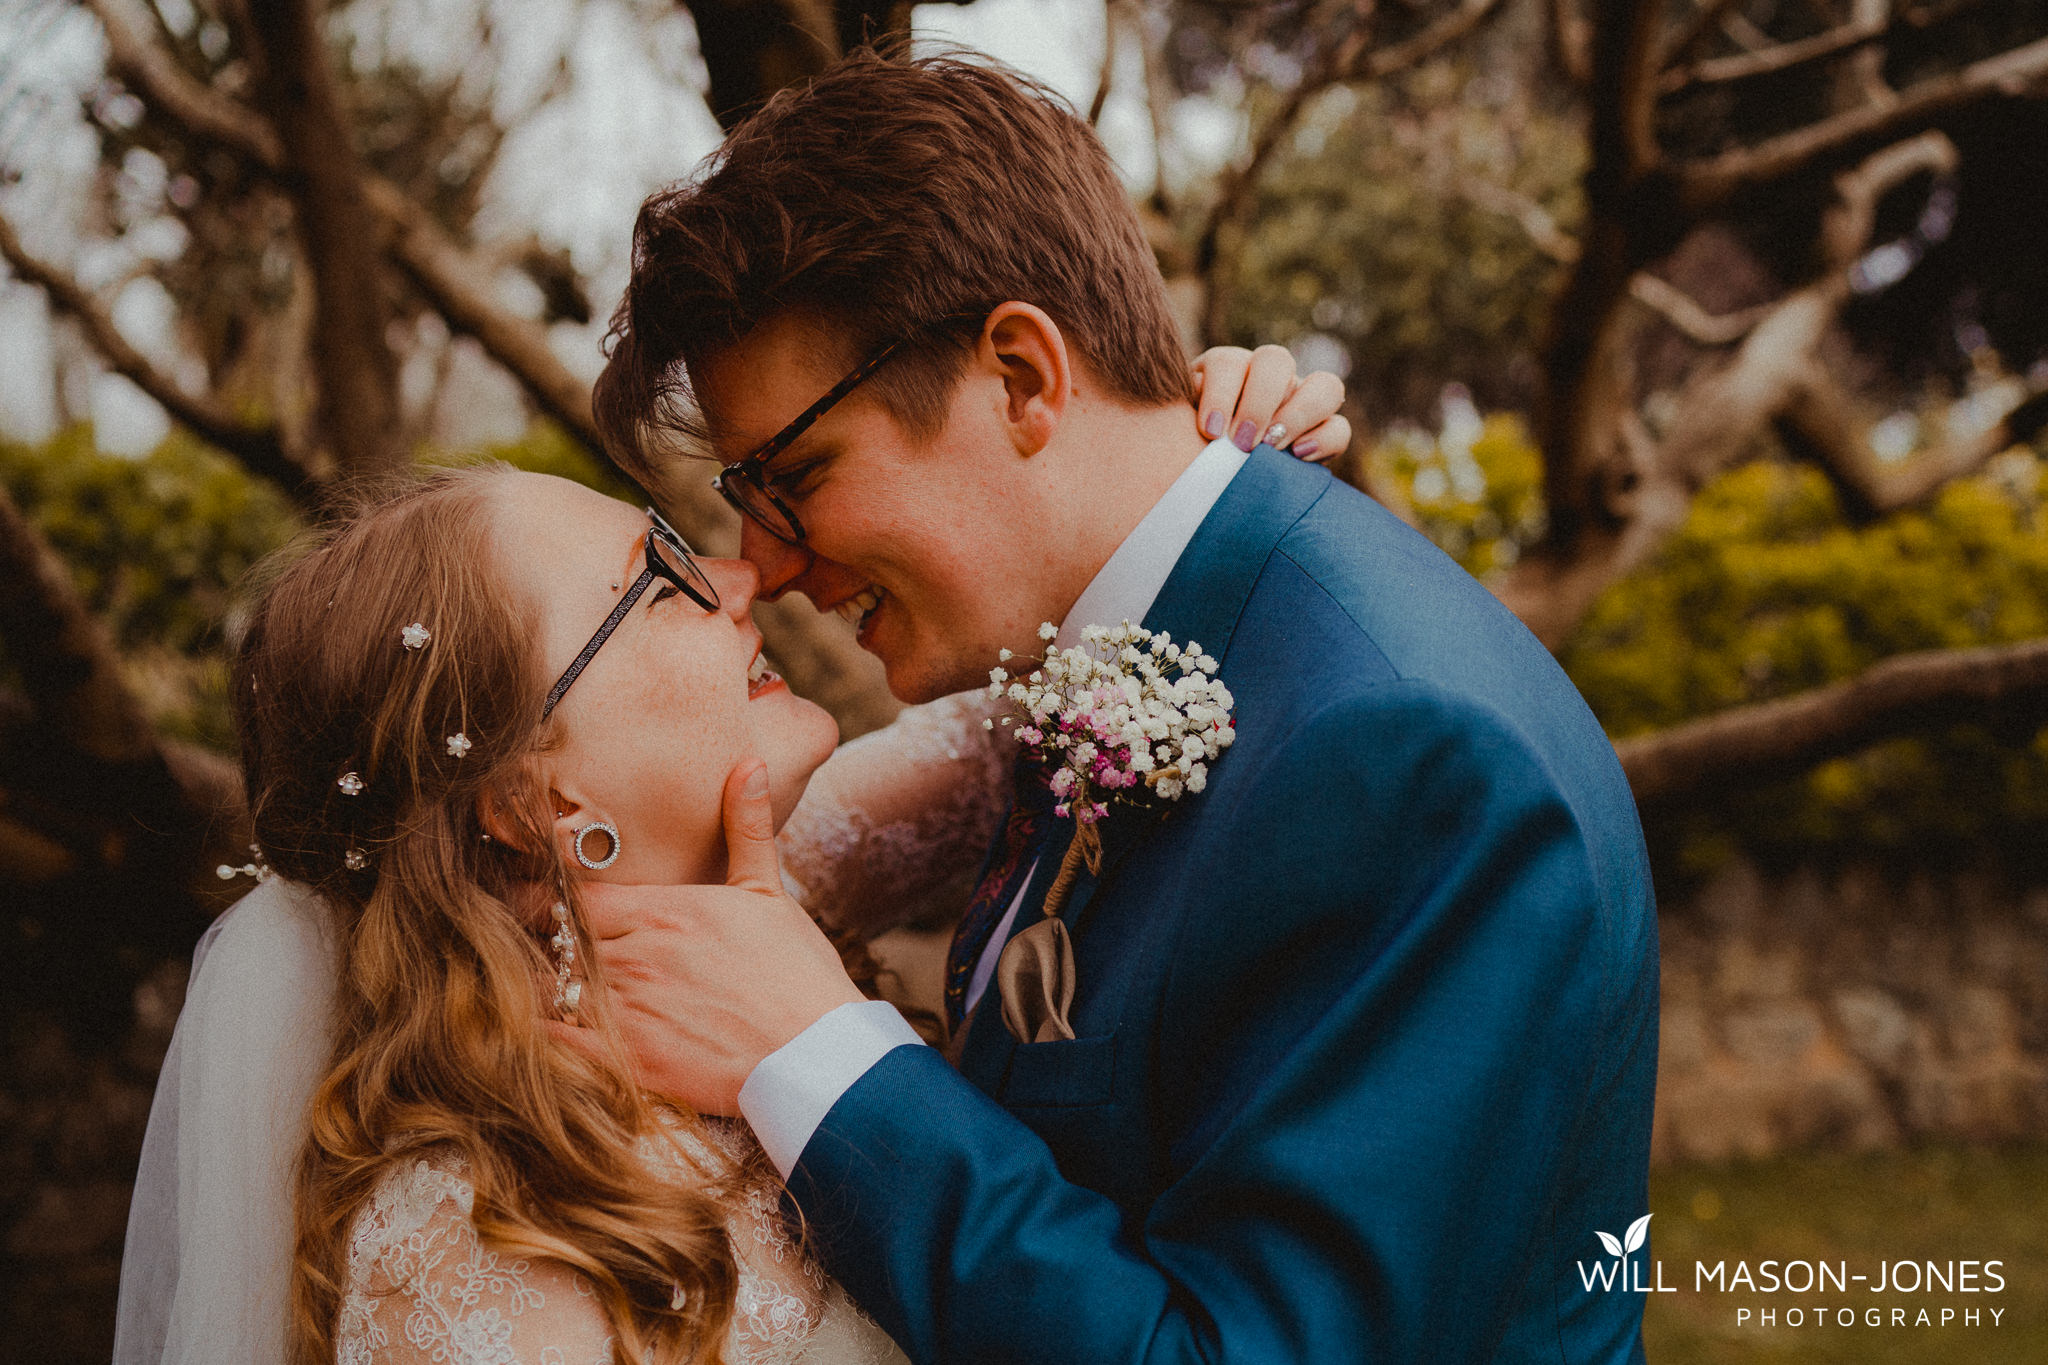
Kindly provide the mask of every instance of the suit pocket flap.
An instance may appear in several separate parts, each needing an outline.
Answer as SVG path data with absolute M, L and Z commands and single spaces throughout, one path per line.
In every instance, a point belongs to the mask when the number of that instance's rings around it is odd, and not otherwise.
M 1000 1099 L 1008 1108 L 1065 1107 L 1101 1104 L 1112 1100 L 1114 1092 L 1116 1038 L 1115 1034 L 1015 1045 Z

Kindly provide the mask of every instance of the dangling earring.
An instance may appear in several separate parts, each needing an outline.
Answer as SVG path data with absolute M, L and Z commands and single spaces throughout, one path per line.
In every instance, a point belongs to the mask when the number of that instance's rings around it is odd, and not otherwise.
M 609 867 L 618 859 L 621 846 L 618 830 L 614 825 L 606 821 L 600 821 L 578 828 L 573 834 L 572 849 L 579 864 L 588 870 L 601 870 Z M 594 860 L 585 852 L 584 841 L 587 836 L 596 831 L 602 831 L 608 839 L 608 850 L 601 860 Z
M 556 990 L 553 1003 L 556 1010 L 564 1014 L 572 1014 L 577 1010 L 583 983 L 571 980 L 576 951 L 576 941 L 567 906 L 560 901 L 553 905 L 553 914 L 559 926 L 551 941 L 556 956 Z

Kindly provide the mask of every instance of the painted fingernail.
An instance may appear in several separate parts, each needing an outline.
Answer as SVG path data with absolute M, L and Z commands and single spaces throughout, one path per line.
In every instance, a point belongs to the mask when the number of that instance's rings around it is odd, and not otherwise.
M 1288 433 L 1288 429 L 1284 423 L 1275 422 L 1264 432 L 1260 439 L 1262 443 L 1274 446 L 1276 448 L 1285 448 L 1285 443 Z
M 1308 438 L 1296 443 L 1292 452 L 1298 459 L 1309 460 L 1316 456 L 1320 449 L 1319 442 L 1313 438 Z
M 1242 450 L 1248 452 L 1253 449 L 1255 443 L 1256 429 L 1253 423 L 1248 419 L 1240 422 L 1233 433 L 1233 442 Z
M 1203 433 L 1212 440 L 1220 437 L 1223 433 L 1225 419 L 1221 411 L 1211 411 L 1203 417 L 1202 427 Z

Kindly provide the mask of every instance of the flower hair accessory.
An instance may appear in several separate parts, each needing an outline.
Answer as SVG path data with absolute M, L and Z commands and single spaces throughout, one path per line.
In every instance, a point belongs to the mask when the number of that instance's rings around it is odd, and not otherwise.
M 579 1005 L 583 984 L 571 979 L 576 956 L 576 939 L 566 904 L 557 901 L 551 909 L 558 928 L 550 941 L 555 954 L 556 976 L 554 1009 L 566 1014 L 573 1014 Z
M 431 634 L 424 624 L 416 621 L 403 628 L 400 633 L 402 647 L 408 651 L 416 651 L 424 649 L 431 640 Z
M 989 696 L 1010 701 L 1018 712 L 1001 720 L 1047 772 L 1056 816 L 1075 820 L 1076 832 L 1045 904 L 1047 918 L 1056 917 L 1083 863 L 1092 874 L 1101 871 L 1100 824 L 1115 803 L 1157 807 L 1205 790 L 1210 767 L 1234 739 L 1233 696 L 1216 675 L 1217 662 L 1192 641 L 1185 647 L 1126 621 L 1118 627 L 1088 626 L 1082 633 L 1083 646 L 1062 651 L 1053 648 L 1016 669 L 992 669 Z M 1039 639 L 1052 642 L 1058 630 L 1048 622 L 1039 628 Z M 1005 649 L 1000 657 L 1007 664 L 1014 656 Z

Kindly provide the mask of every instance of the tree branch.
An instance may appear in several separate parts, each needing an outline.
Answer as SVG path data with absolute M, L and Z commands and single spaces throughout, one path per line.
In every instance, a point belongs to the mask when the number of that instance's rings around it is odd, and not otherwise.
M 496 301 L 484 268 L 455 242 L 432 216 L 388 180 L 373 177 L 365 183 L 366 201 L 389 230 L 387 241 L 390 254 L 454 331 L 471 336 L 521 383 L 538 408 L 595 452 L 603 448 L 591 411 L 589 386 L 575 377 L 552 351 L 542 324 L 506 310 Z
M 1087 121 L 1092 128 L 1098 126 L 1112 87 L 1117 49 L 1118 7 L 1117 0 L 1104 0 L 1104 50 L 1096 88 L 1086 114 Z
M 35 716 L 62 734 L 77 750 L 103 763 L 126 764 L 145 761 L 158 752 L 153 728 L 127 689 L 112 641 L 79 595 L 64 564 L 24 516 L 4 487 L 0 487 L 0 633 Z
M 1577 500 L 1574 535 L 1553 534 L 1523 557 L 1495 586 L 1499 596 L 1546 645 L 1562 644 L 1607 586 L 1642 563 L 1681 525 L 1696 491 L 1742 457 L 1756 435 L 1795 406 L 1814 368 L 1817 349 L 1851 293 L 1848 269 L 1867 240 L 1878 199 L 1914 173 L 1949 165 L 1955 149 L 1942 134 L 1932 133 L 1882 149 L 1836 178 L 1839 202 L 1827 217 L 1822 254 L 1832 268 L 1822 277 L 1765 308 L 1726 363 L 1697 370 L 1680 389 L 1672 418 L 1658 439 L 1643 431 L 1624 365 L 1627 333 L 1611 319 L 1603 335 L 1608 351 L 1589 364 L 1580 429 L 1592 456 L 1576 470 L 1557 460 L 1546 474 L 1576 473 L 1565 490 Z M 1627 282 L 1632 296 L 1651 278 L 1640 273 Z M 1552 527 L 1561 521 L 1553 503 Z
M 1891 100 L 1867 104 L 1756 145 L 1674 167 L 1681 204 L 1688 213 L 1700 217 L 1720 207 L 1736 193 L 1773 182 L 1859 140 L 1891 134 L 1978 99 L 2019 89 L 2048 73 L 2048 37 L 1973 64 L 1955 72 L 1910 86 Z
M 1982 718 L 1990 708 L 2048 720 L 2048 638 L 2011 646 L 1921 652 L 1889 658 L 1849 681 L 1788 698 L 1729 711 L 1615 745 L 1640 806 L 1665 804 L 1715 787 L 1748 786 L 1863 747 L 1906 730 Z
M 1696 0 L 1698 8 L 1686 26 L 1678 31 L 1664 48 L 1657 64 L 1661 68 L 1667 68 L 1684 61 L 1711 35 L 1719 29 L 1731 10 L 1735 9 L 1742 0 Z
M 1565 79 L 1570 85 L 1583 89 L 1591 79 L 1591 29 L 1574 0 L 1547 0 L 1548 33 L 1553 57 Z
M 1768 306 L 1746 309 L 1727 315 L 1710 315 L 1694 299 L 1649 271 L 1638 271 L 1629 281 L 1629 296 L 1658 314 L 1689 339 L 1703 346 L 1716 347 L 1739 341 L 1769 311 Z M 1541 254 L 1562 265 L 1575 265 L 1582 251 L 1578 241 L 1560 229 L 1553 215 L 1533 198 L 1478 176 L 1462 176 L 1453 181 L 1458 191 L 1477 206 L 1515 219 Z
M 40 288 L 57 311 L 73 318 L 108 365 L 154 399 L 171 417 L 205 440 L 234 456 L 253 472 L 280 484 L 290 494 L 302 502 L 311 496 L 312 481 L 305 467 L 287 455 L 276 426 L 247 424 L 214 401 L 190 394 L 123 337 L 109 314 L 90 293 L 66 272 L 28 253 L 6 218 L 0 216 L 0 254 L 19 278 Z
M 1720 347 L 1740 341 L 1772 310 L 1769 304 L 1720 315 L 1709 314 L 1697 301 L 1665 280 L 1645 270 L 1631 277 L 1629 290 L 1631 298 L 1649 308 L 1683 335 L 1701 346 Z
M 54 878 L 84 862 L 182 881 L 208 849 L 247 841 L 240 777 L 232 762 L 187 746 L 164 744 L 128 686 L 115 644 L 79 594 L 64 563 L 0 486 L 0 640 L 22 683 L 23 697 L 0 693 L 0 761 L 8 786 L 0 838 L 0 859 L 21 873 L 24 854 Z M 133 911 L 120 902 L 102 908 L 103 927 L 116 926 Z
M 1236 224 L 1247 213 L 1250 193 L 1270 160 L 1311 99 L 1341 81 L 1354 59 L 1364 50 L 1370 33 L 1361 25 L 1350 30 L 1325 54 L 1321 63 L 1284 96 L 1279 106 L 1262 126 L 1245 161 L 1225 173 L 1215 201 L 1196 240 L 1193 253 L 1196 271 L 1207 276 L 1216 262 L 1220 238 L 1225 227 Z
M 604 447 L 592 414 L 590 388 L 555 355 L 543 325 L 508 311 L 496 301 L 481 266 L 451 238 L 433 217 L 388 181 L 372 177 L 365 185 L 368 200 L 378 217 L 390 227 L 388 249 L 414 285 L 455 332 L 469 335 L 522 386 L 536 407 L 593 452 L 602 455 Z M 729 515 L 705 481 L 678 477 L 663 488 L 652 489 L 681 531 L 697 543 L 707 542 L 729 523 Z
M 1347 81 L 1382 79 L 1420 64 L 1473 31 L 1499 7 L 1500 0 L 1465 0 L 1459 7 L 1408 39 L 1354 58 L 1353 68 L 1342 78 Z
M 1824 470 L 1842 495 L 1845 511 L 1854 518 L 1867 519 L 1928 501 L 1951 481 L 1978 471 L 1989 460 L 2039 431 L 2048 419 L 2048 388 L 2024 389 L 2014 380 L 2014 392 L 1998 404 L 2004 409 L 1987 422 L 1984 414 L 1973 414 L 1974 421 L 1958 422 L 1953 409 L 1950 428 L 1965 428 L 1946 441 L 1894 465 L 1881 461 L 1870 446 L 1868 421 L 1852 396 L 1820 365 L 1810 364 L 1778 423 L 1790 446 Z
M 283 169 L 285 152 L 274 131 L 257 113 L 191 75 L 158 43 L 142 36 L 135 26 L 131 0 L 85 0 L 104 28 L 108 44 L 107 70 L 136 95 L 198 139 L 226 147 L 273 174 Z
M 1737 82 L 1784 71 L 1829 58 L 1884 36 L 1900 21 L 1894 14 L 1873 22 L 1851 21 L 1810 37 L 1775 45 L 1760 51 L 1704 60 L 1667 70 L 1659 80 L 1660 92 L 1668 96 L 1699 87 Z

